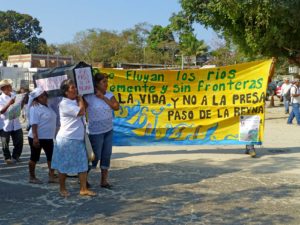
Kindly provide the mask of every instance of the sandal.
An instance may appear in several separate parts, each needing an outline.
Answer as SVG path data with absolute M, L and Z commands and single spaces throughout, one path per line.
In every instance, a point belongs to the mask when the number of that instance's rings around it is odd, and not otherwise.
M 59 183 L 59 182 L 58 178 L 52 177 L 54 178 L 49 178 L 48 181 L 48 183 Z
M 32 179 L 31 180 L 30 178 L 29 183 L 36 184 L 40 184 L 44 183 L 40 180 L 36 178 Z
M 80 191 L 80 195 L 83 196 L 96 196 L 96 193 L 92 191 L 88 190 L 84 191 Z
M 103 184 L 103 186 L 101 183 L 100 187 L 101 185 L 101 188 L 112 189 L 113 185 L 112 185 L 108 183 L 107 184 Z
M 66 190 L 62 191 L 59 192 L 62 197 L 66 197 L 70 196 L 69 192 Z

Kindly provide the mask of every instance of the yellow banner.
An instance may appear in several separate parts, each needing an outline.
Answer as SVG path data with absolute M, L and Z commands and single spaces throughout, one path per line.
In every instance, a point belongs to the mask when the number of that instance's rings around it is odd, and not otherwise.
M 204 69 L 172 70 L 133 70 L 99 69 L 109 75 L 109 91 L 114 93 L 115 97 L 120 103 L 121 109 L 115 113 L 114 126 L 114 145 L 159 145 L 172 144 L 176 145 L 203 144 L 261 144 L 263 140 L 264 120 L 264 108 L 269 71 L 272 60 L 267 60 L 240 64 L 230 66 Z

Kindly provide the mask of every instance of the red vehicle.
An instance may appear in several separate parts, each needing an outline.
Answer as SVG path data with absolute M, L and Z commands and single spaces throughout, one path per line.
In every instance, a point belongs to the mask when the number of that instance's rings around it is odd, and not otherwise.
M 276 86 L 275 93 L 277 97 L 281 97 L 281 89 L 284 82 L 283 81 L 279 81 Z
M 266 100 L 268 100 L 270 96 L 272 96 L 274 93 L 278 98 L 282 99 L 281 96 L 281 89 L 283 82 L 284 81 L 277 81 L 279 82 L 273 81 L 269 83 L 268 86 Z

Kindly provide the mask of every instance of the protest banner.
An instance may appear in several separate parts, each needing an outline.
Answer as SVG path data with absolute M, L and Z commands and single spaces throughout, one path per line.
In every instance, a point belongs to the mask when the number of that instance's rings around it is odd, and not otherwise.
M 272 60 L 266 60 L 221 67 L 202 69 L 174 70 L 131 70 L 97 69 L 109 75 L 109 91 L 113 92 L 120 105 L 120 110 L 115 112 L 114 127 L 114 145 L 199 145 L 206 144 L 210 145 L 255 144 L 262 144 L 264 125 L 266 92 L 270 67 Z
M 94 93 L 94 89 L 92 73 L 92 67 L 84 62 L 79 62 L 78 64 L 59 67 L 54 68 L 43 71 L 38 72 L 33 75 L 34 85 L 42 88 L 47 92 L 50 97 L 62 96 L 60 89 L 61 82 L 67 79 L 71 79 L 75 82 L 79 95 L 82 95 Z

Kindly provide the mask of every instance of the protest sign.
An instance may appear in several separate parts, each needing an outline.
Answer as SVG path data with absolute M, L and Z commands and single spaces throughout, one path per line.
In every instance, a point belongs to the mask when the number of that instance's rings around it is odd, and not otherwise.
M 12 120 L 18 118 L 20 116 L 22 107 L 22 102 L 25 96 L 25 94 L 18 94 L 15 96 L 15 100 L 14 104 L 11 105 L 6 112 L 6 117 L 10 120 Z
M 67 79 L 72 79 L 75 83 L 78 90 L 78 94 L 82 95 L 94 93 L 94 87 L 93 82 L 92 71 L 91 66 L 83 62 L 79 62 L 78 64 L 74 65 L 64 66 L 46 70 L 45 71 L 41 71 L 33 75 L 33 79 L 34 81 L 35 87 L 41 87 L 47 92 L 50 97 L 62 96 L 60 89 L 61 82 Z
M 82 96 L 82 95 L 94 93 L 94 87 L 93 82 L 92 71 L 91 67 L 81 67 L 83 68 L 78 68 L 74 69 L 76 83 L 77 85 L 78 94 Z
M 114 145 L 186 145 L 217 144 L 224 145 L 231 144 L 262 144 L 264 125 L 266 91 L 271 60 L 266 60 L 221 67 L 202 69 L 176 70 L 125 70 L 99 69 L 109 75 L 109 91 L 113 92 L 121 107 L 119 111 L 115 112 L 114 127 Z M 243 135 L 254 127 L 257 134 L 252 137 Z M 244 121 L 245 127 L 239 125 Z

